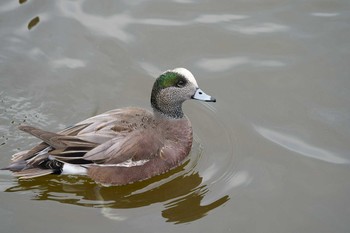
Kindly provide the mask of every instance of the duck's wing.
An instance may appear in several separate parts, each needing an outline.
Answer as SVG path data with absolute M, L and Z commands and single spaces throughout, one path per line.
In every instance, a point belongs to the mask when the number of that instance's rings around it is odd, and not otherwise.
M 164 141 L 161 137 L 161 135 L 157 134 L 153 128 L 146 128 L 148 129 L 138 130 L 133 132 L 123 137 L 116 137 L 98 146 L 86 153 L 83 157 L 83 159 L 93 161 L 98 164 L 118 164 L 123 163 L 129 160 L 138 161 L 143 160 L 147 160 L 151 159 L 156 156 L 161 149 L 164 145 Z
M 160 174 L 170 169 L 174 165 L 174 161 L 170 157 L 174 158 L 176 156 L 169 156 L 172 152 L 168 153 L 168 148 L 164 145 L 165 141 L 161 136 L 153 132 L 153 134 L 149 134 L 151 131 L 146 130 L 133 133 L 115 143 L 112 140 L 93 149 L 84 156 L 84 159 L 95 161 L 90 165 L 87 171 L 87 175 L 98 183 L 113 185 L 124 185 L 152 177 L 152 176 Z
M 141 125 L 135 125 L 135 122 L 140 122 L 145 116 L 149 118 L 150 114 L 148 111 L 142 109 L 132 108 L 114 110 L 89 118 L 57 133 L 48 132 L 31 126 L 20 126 L 20 129 L 42 140 L 42 142 L 30 150 L 17 153 L 12 158 L 12 162 L 9 167 L 3 169 L 14 171 L 16 172 L 34 168 L 39 165 L 43 166 L 45 160 L 51 160 L 56 158 L 59 161 L 78 164 L 81 163 L 85 164 L 93 161 L 85 160 L 83 157 L 86 153 L 100 145 L 110 142 L 111 138 L 115 142 L 121 139 Z
M 80 139 L 79 137 L 67 135 L 63 135 L 46 131 L 41 129 L 36 128 L 32 126 L 19 126 L 19 129 L 32 135 L 42 140 L 46 145 L 51 147 L 57 150 L 63 150 L 69 148 L 77 148 L 81 147 L 83 148 L 85 147 L 92 148 L 97 146 L 97 143 L 92 142 Z
M 137 136 L 129 142 L 126 139 L 148 126 L 153 122 L 152 114 L 146 110 L 138 108 L 125 108 L 110 111 L 87 119 L 57 133 L 53 133 L 30 126 L 21 126 L 20 129 L 42 140 L 43 141 L 30 150 L 17 153 L 12 158 L 12 163 L 7 167 L 2 169 L 11 171 L 21 178 L 30 178 L 55 173 L 65 173 L 64 168 L 71 164 L 76 167 L 82 166 L 85 171 L 87 164 L 124 161 L 134 157 L 134 155 L 130 153 L 123 154 L 121 149 L 119 153 L 113 153 L 118 150 L 116 145 L 132 147 L 131 141 L 135 142 Z M 100 153 L 91 153 L 88 152 L 92 151 L 96 152 L 100 149 Z M 126 151 L 137 151 L 133 150 L 127 149 Z M 110 161 L 107 157 L 111 155 Z M 107 153 L 102 156 L 105 151 Z

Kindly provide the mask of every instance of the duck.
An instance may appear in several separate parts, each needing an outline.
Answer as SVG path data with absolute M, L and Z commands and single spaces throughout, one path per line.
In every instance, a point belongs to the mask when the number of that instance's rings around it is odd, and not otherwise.
M 154 82 L 150 99 L 152 111 L 137 107 L 128 107 L 111 110 L 87 119 L 56 133 L 51 132 L 27 125 L 20 125 L 19 129 L 41 140 L 41 142 L 32 148 L 12 155 L 11 163 L 1 170 L 9 170 L 20 179 L 29 179 L 47 175 L 84 175 L 89 177 L 97 183 L 108 185 L 125 185 L 144 180 L 165 173 L 182 164 L 191 151 L 193 136 L 193 131 L 190 120 L 183 112 L 182 105 L 186 100 L 198 100 L 208 102 L 216 102 L 216 99 L 206 94 L 199 88 L 196 80 L 191 72 L 184 68 L 176 68 L 162 73 Z

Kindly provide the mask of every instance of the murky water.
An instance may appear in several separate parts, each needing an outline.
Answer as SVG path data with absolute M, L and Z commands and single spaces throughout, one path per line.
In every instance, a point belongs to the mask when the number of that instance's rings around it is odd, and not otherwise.
M 131 105 L 149 108 L 150 91 L 155 77 L 165 70 L 176 67 L 186 67 L 193 72 L 201 88 L 219 100 L 214 104 L 187 102 L 184 108 L 194 127 L 195 141 L 190 157 L 182 166 L 168 173 L 143 182 L 121 187 L 101 187 L 87 178 L 76 176 L 53 176 L 19 182 L 6 171 L 0 171 L 0 220 L 1 232 L 193 232 L 349 232 L 350 200 L 350 4 L 349 0 L 271 1 L 199 1 L 185 0 L 163 1 L 30 1 L 3 0 L 0 5 L 0 166 L 5 166 L 10 160 L 10 155 L 35 144 L 36 140 L 18 131 L 17 125 L 24 123 L 55 131 L 107 110 Z

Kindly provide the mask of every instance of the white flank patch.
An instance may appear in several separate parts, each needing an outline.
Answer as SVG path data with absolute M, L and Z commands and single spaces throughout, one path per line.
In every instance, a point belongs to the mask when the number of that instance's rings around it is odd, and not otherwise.
M 150 160 L 142 160 L 134 161 L 130 159 L 121 163 L 115 164 L 93 164 L 95 165 L 103 167 L 130 167 L 141 166 L 148 162 Z
M 62 171 L 62 174 L 66 174 L 79 175 L 86 175 L 87 173 L 87 169 L 79 165 L 70 164 L 68 163 L 64 163 Z
M 69 175 L 67 174 L 76 175 L 86 175 L 88 167 L 92 165 L 94 166 L 105 167 L 130 167 L 141 166 L 148 162 L 150 160 L 142 160 L 134 161 L 130 159 L 128 160 L 118 164 L 88 164 L 83 166 L 66 163 L 64 163 L 61 174 L 64 174 Z
M 198 87 L 198 85 L 192 73 L 188 70 L 184 68 L 177 68 L 173 70 L 172 71 L 182 75 L 197 87 Z

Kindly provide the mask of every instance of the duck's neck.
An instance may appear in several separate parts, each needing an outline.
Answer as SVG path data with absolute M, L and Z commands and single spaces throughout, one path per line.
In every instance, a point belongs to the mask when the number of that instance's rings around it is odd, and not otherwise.
M 153 111 L 155 115 L 156 116 L 162 118 L 176 119 L 180 119 L 184 117 L 184 114 L 182 110 L 182 106 L 181 104 L 178 106 L 172 106 L 171 108 L 166 106 L 164 106 L 160 108 L 159 106 L 152 104 Z
M 156 88 L 158 87 L 153 87 L 151 97 L 151 105 L 153 109 L 154 113 L 160 117 L 174 119 L 180 119 L 184 117 L 184 115 L 182 109 L 182 105 L 183 101 L 174 99 L 170 96 L 169 96 L 165 93 L 160 93 L 160 91 Z

